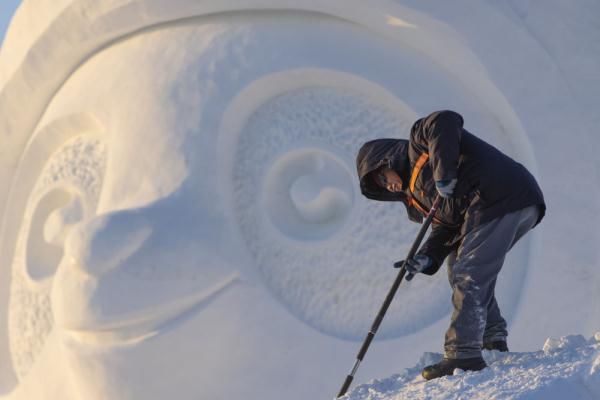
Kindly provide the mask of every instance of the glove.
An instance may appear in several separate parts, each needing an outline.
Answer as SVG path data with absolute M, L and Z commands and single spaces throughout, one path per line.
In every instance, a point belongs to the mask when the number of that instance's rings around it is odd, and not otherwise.
M 458 180 L 455 177 L 454 179 L 448 180 L 444 180 L 436 181 L 435 184 L 437 190 L 440 196 L 444 198 L 451 198 Z
M 412 280 L 415 274 L 420 273 L 431 266 L 433 262 L 429 256 L 422 254 L 417 254 L 412 258 L 407 260 L 405 268 L 407 272 L 405 279 L 408 281 Z M 403 266 L 404 260 L 400 260 L 394 264 L 394 268 L 399 268 Z

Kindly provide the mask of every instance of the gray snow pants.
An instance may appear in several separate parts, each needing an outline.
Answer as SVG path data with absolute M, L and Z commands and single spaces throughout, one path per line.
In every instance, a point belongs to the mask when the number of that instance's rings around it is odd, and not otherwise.
M 538 206 L 531 206 L 520 210 L 507 214 L 475 228 L 466 234 L 457 250 L 448 257 L 448 275 L 453 294 L 452 299 L 454 310 L 445 338 L 445 357 L 450 359 L 480 357 L 483 343 L 507 339 L 507 325 L 500 312 L 494 293 L 497 276 L 501 269 L 507 252 L 515 245 L 518 240 L 536 224 L 539 214 Z

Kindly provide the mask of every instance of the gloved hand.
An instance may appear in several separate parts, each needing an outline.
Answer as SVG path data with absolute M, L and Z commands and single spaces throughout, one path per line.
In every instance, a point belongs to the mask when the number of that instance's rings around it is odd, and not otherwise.
M 433 262 L 429 256 L 422 254 L 417 254 L 412 258 L 407 261 L 405 268 L 407 272 L 405 279 L 408 281 L 412 280 L 415 274 L 420 273 L 431 266 Z M 403 266 L 404 260 L 400 260 L 394 264 L 394 268 L 399 268 Z
M 454 179 L 448 180 L 444 180 L 436 181 L 435 184 L 437 190 L 440 196 L 444 198 L 451 198 L 458 180 L 455 177 Z

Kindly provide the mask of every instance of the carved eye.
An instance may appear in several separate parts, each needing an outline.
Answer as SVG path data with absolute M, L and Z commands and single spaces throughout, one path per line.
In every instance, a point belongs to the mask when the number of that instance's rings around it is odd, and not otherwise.
M 35 210 L 31 216 L 31 220 L 26 220 L 29 224 L 29 231 L 25 233 L 27 240 L 25 252 L 24 273 L 34 286 L 52 277 L 63 255 L 62 249 L 66 235 L 73 225 L 83 220 L 85 212 L 83 202 L 85 195 L 61 186 L 51 189 L 42 196 L 38 201 L 34 201 L 35 205 Z
M 407 132 L 414 117 L 413 112 L 373 83 L 340 72 L 311 70 L 305 72 L 304 81 L 314 83 L 270 98 L 248 115 L 236 138 L 237 144 L 224 146 L 234 153 L 231 174 L 225 181 L 231 182 L 233 207 L 241 233 L 260 273 L 272 293 L 295 316 L 317 330 L 332 336 L 348 339 L 360 339 L 388 287 L 392 270 L 388 267 L 406 251 L 419 226 L 406 221 L 403 209 L 390 203 L 367 202 L 360 193 L 354 165 L 355 154 L 361 144 L 373 137 L 397 137 L 399 132 Z M 428 325 L 448 312 L 448 304 L 441 302 L 443 296 L 448 296 L 447 284 L 442 278 L 427 282 L 416 282 L 423 296 L 440 297 L 440 302 L 422 302 L 409 308 L 395 305 L 382 336 L 395 337 Z M 255 83 L 254 88 L 240 95 L 240 105 L 246 96 L 251 98 L 261 91 L 261 85 L 275 87 L 281 77 L 274 76 Z M 413 311 L 429 316 L 416 322 L 411 320 Z
M 35 363 L 53 326 L 53 316 L 49 298 L 53 276 L 62 257 L 64 238 L 75 224 L 93 215 L 98 202 L 106 161 L 106 152 L 104 144 L 97 136 L 84 134 L 70 138 L 52 151 L 48 150 L 47 160 L 39 163 L 41 167 L 31 179 L 30 191 L 21 190 L 23 207 L 21 224 L 13 230 L 16 240 L 11 268 L 11 280 L 8 306 L 8 343 L 15 373 L 19 380 L 24 379 Z M 27 180 L 23 178 L 21 184 L 26 184 Z

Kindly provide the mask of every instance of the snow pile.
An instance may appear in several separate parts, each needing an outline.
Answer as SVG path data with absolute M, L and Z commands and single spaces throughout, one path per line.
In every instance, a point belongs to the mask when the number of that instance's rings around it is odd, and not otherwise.
M 415 367 L 407 369 L 401 374 L 359 386 L 344 397 L 345 400 L 363 400 L 442 399 L 446 400 L 491 399 L 524 399 L 533 400 L 596 399 L 600 398 L 600 332 L 588 340 L 580 335 L 565 336 L 558 339 L 547 339 L 541 352 L 505 353 L 484 351 L 483 355 L 489 367 L 479 372 L 467 372 L 455 369 L 455 375 L 429 381 L 425 381 L 421 376 L 421 368 L 441 360 L 442 355 L 437 353 L 425 353 Z

